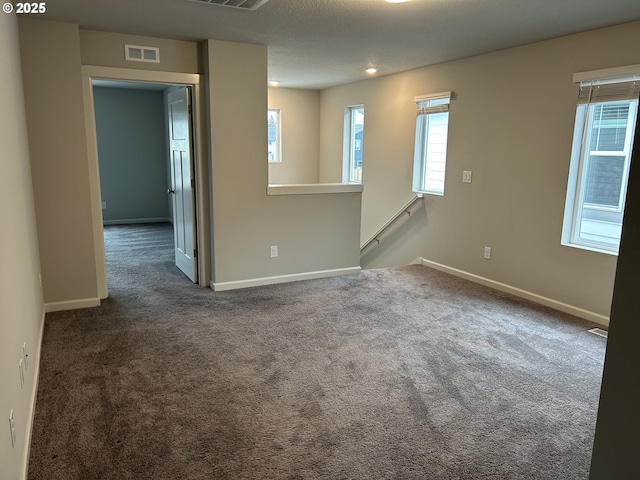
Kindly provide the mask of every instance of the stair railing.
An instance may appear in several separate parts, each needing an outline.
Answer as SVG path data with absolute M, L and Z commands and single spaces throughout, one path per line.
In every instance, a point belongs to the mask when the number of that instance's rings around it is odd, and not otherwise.
M 419 200 L 423 199 L 423 194 L 417 194 L 405 205 L 388 221 L 373 235 L 361 246 L 360 251 L 361 256 L 366 254 L 377 246 L 387 237 L 408 220 L 411 215 L 419 208 L 420 204 Z

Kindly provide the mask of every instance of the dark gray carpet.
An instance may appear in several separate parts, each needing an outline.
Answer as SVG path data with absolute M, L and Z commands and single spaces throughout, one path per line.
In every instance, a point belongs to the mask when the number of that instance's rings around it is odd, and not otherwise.
M 29 479 L 522 479 L 587 479 L 606 340 L 586 332 L 586 322 L 421 266 L 365 271 L 360 275 L 217 293 L 192 285 L 173 265 L 170 226 L 107 227 L 106 232 L 110 298 L 99 308 L 47 314 L 29 472 Z

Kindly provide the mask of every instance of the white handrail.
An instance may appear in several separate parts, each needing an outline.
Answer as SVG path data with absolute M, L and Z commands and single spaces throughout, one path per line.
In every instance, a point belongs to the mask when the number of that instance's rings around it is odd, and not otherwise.
M 361 246 L 360 251 L 361 255 L 365 255 L 365 251 L 371 244 L 372 248 L 380 244 L 385 235 L 381 235 L 404 214 L 407 214 L 405 220 L 411 216 L 412 212 L 411 207 L 419 200 L 423 198 L 423 194 L 417 194 L 405 205 L 371 237 Z

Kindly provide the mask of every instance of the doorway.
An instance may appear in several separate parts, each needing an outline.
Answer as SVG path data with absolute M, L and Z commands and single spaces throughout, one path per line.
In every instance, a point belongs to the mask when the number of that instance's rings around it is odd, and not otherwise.
M 189 108 L 189 87 L 157 84 L 93 80 L 93 92 L 99 162 L 101 201 L 107 258 L 110 248 L 123 242 L 114 242 L 109 246 L 107 240 L 120 237 L 119 233 L 131 231 L 113 226 L 149 224 L 161 226 L 171 224 L 173 228 L 172 242 L 175 247 L 175 264 L 193 282 L 197 282 L 197 266 L 195 262 L 195 213 L 192 183 L 194 170 L 192 162 L 192 125 Z M 117 252 L 123 256 L 128 252 Z
M 98 145 L 98 156 L 103 225 L 159 224 L 170 222 L 173 226 L 175 264 L 193 283 L 197 282 L 198 274 L 195 243 L 196 231 L 194 191 L 193 142 L 189 87 L 147 83 L 95 80 L 92 83 Z
M 202 268 L 209 260 L 206 255 L 198 255 L 198 250 L 206 251 L 208 235 L 204 234 L 209 224 L 206 217 L 209 208 L 202 199 L 209 197 L 206 193 L 206 164 L 201 156 L 202 149 L 199 143 L 200 117 L 195 104 L 199 96 L 199 75 L 127 70 L 84 66 L 83 78 L 91 186 L 97 276 L 101 299 L 108 296 L 106 270 L 104 225 L 169 222 L 175 227 L 173 236 L 176 264 L 190 280 L 203 286 L 208 286 L 209 268 Z M 162 157 L 155 167 L 128 165 L 130 174 L 121 174 L 117 187 L 123 190 L 123 184 L 134 183 L 133 194 L 137 201 L 123 192 L 114 196 L 112 191 L 103 198 L 101 190 L 105 189 L 102 164 L 97 160 L 101 154 L 98 141 L 102 121 L 97 117 L 96 100 L 101 94 L 95 95 L 94 89 L 102 89 L 104 93 L 119 89 L 131 95 L 142 92 L 163 98 L 161 154 L 155 151 L 155 155 Z M 130 129 L 145 138 L 146 121 L 140 121 Z M 140 190 L 152 190 L 154 195 L 145 194 Z M 126 151 L 131 145 L 118 145 Z M 189 268 L 185 268 L 184 258 L 188 260 Z M 179 253 L 184 261 L 179 264 Z M 142 144 L 150 144 L 143 139 Z M 176 96 L 185 100 L 176 100 Z

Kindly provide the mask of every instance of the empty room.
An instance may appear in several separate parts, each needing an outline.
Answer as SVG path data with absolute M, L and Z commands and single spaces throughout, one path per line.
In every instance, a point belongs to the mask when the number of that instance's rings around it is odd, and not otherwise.
M 509 1 L 375 0 L 145 0 L 102 3 L 60 0 L 33 4 L 6 2 L 0 20 L 0 77 L 6 93 L 0 111 L 3 158 L 1 314 L 0 479 L 519 479 L 634 479 L 640 425 L 637 371 L 640 173 L 637 169 L 640 77 L 640 4 L 630 0 Z

